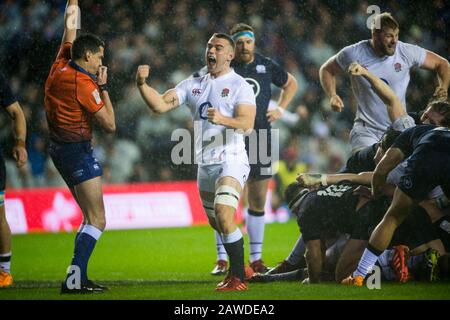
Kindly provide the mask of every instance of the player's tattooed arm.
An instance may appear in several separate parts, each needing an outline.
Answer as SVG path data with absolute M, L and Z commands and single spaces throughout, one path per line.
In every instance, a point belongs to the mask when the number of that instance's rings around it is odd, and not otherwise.
M 146 83 L 146 79 L 150 76 L 150 67 L 147 65 L 142 65 L 138 67 L 136 75 L 136 83 L 142 97 L 148 106 L 153 112 L 158 113 L 164 113 L 169 111 L 179 106 L 179 100 L 175 89 L 171 89 L 167 91 L 163 94 L 158 93 L 157 91 Z

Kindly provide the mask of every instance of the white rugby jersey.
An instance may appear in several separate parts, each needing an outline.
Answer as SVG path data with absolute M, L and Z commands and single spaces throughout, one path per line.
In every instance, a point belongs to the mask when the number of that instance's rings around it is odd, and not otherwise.
M 256 105 L 254 92 L 251 86 L 240 76 L 232 70 L 229 73 L 213 79 L 209 73 L 201 77 L 195 78 L 190 78 L 183 81 L 176 86 L 176 91 L 180 104 L 187 104 L 190 109 L 194 124 L 194 130 L 196 162 L 200 165 L 204 165 L 222 163 L 226 161 L 243 161 L 248 163 L 243 134 L 221 125 L 217 125 L 210 123 L 207 119 L 207 112 L 208 108 L 213 108 L 218 109 L 223 116 L 230 117 L 234 117 L 235 108 L 240 104 Z
M 364 40 L 344 48 L 336 55 L 336 61 L 346 73 L 350 64 L 356 61 L 372 73 L 386 82 L 400 100 L 406 110 L 406 103 L 405 99 L 407 87 L 410 79 L 410 69 L 414 66 L 421 66 L 425 60 L 426 54 L 426 50 L 418 46 L 398 41 L 396 47 L 394 55 L 380 57 L 376 56 L 370 44 L 370 40 Z M 352 89 L 357 100 L 358 104 L 355 120 L 359 119 L 365 121 L 368 125 L 378 129 L 385 130 L 391 123 L 384 103 L 372 89 L 369 82 L 362 77 L 352 77 Z

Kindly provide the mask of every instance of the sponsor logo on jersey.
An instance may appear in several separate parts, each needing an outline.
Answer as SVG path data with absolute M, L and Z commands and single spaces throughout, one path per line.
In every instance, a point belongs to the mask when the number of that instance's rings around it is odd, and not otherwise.
M 402 68 L 402 65 L 401 64 L 397 62 L 397 63 L 394 64 L 394 67 L 396 72 L 400 72 Z
M 266 73 L 266 67 L 263 65 L 257 65 L 256 68 L 257 73 Z
M 258 97 L 258 96 L 260 92 L 260 86 L 258 82 L 255 79 L 251 78 L 245 78 L 246 81 L 252 86 L 255 96 L 255 98 Z
M 222 91 L 221 96 L 224 97 L 228 97 L 230 90 L 228 88 L 224 88 Z
M 197 96 L 201 95 L 201 89 L 199 88 L 196 88 L 192 89 L 192 94 L 193 96 Z

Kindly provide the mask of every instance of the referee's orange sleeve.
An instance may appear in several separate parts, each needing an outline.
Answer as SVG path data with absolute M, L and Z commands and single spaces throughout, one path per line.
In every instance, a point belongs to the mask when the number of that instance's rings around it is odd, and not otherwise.
M 94 113 L 101 109 L 105 105 L 101 98 L 99 89 L 97 85 L 89 78 L 83 78 L 77 80 L 77 99 L 84 109 L 90 113 Z

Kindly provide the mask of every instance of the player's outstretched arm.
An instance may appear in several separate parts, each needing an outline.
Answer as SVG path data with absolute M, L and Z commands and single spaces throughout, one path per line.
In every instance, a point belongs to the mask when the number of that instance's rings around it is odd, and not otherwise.
M 221 125 L 231 128 L 236 129 L 240 129 L 246 132 L 247 131 L 253 129 L 256 112 L 256 106 L 248 104 L 238 104 L 235 110 L 234 117 L 227 117 L 222 115 L 218 109 L 213 108 L 209 108 L 207 111 L 208 122 L 209 121 L 214 124 Z
M 302 186 L 309 187 L 325 186 L 338 183 L 345 180 L 354 183 L 362 185 L 371 185 L 372 175 L 373 177 L 373 172 L 363 172 L 356 174 L 348 173 L 338 174 L 332 174 L 310 173 L 300 174 L 297 178 L 297 180 Z
M 25 144 L 26 134 L 26 122 L 24 114 L 18 102 L 14 102 L 13 104 L 9 105 L 6 109 L 13 121 L 13 128 L 15 136 L 16 141 L 15 145 L 13 149 L 13 156 L 16 162 L 17 167 L 21 167 L 26 164 L 27 158 L 27 153 Z
M 373 74 L 356 62 L 354 62 L 349 66 L 348 73 L 353 76 L 361 76 L 368 80 L 375 92 L 387 106 L 387 109 L 390 120 L 393 122 L 402 117 L 407 116 L 407 114 L 400 101 L 391 88 L 382 80 Z
M 68 0 L 65 11 L 64 20 L 64 32 L 61 44 L 68 42 L 73 43 L 76 37 L 77 29 L 80 29 L 79 23 L 81 18 L 80 15 L 80 11 L 78 5 L 78 0 Z
M 159 114 L 167 112 L 179 106 L 179 100 L 175 89 L 171 89 L 167 91 L 161 95 L 154 89 L 148 85 L 147 86 L 146 80 L 149 76 L 150 72 L 150 67 L 147 65 L 139 65 L 136 76 L 136 82 L 141 95 L 144 100 L 151 110 Z
M 433 52 L 426 50 L 426 56 L 424 62 L 421 67 L 425 69 L 435 71 L 437 75 L 439 85 L 437 86 L 433 96 L 440 99 L 448 99 L 448 90 L 450 82 L 450 65 L 448 60 L 440 56 Z
M 382 195 L 386 186 L 386 180 L 389 173 L 399 164 L 403 161 L 405 156 L 402 151 L 398 148 L 389 148 L 381 160 L 376 167 L 374 171 L 372 181 L 372 192 L 373 196 L 378 196 Z
M 344 107 L 344 104 L 342 100 L 336 92 L 336 75 L 341 72 L 341 68 L 336 61 L 336 57 L 334 56 L 322 65 L 319 71 L 320 82 L 323 89 L 330 100 L 331 109 L 337 112 L 341 112 Z

